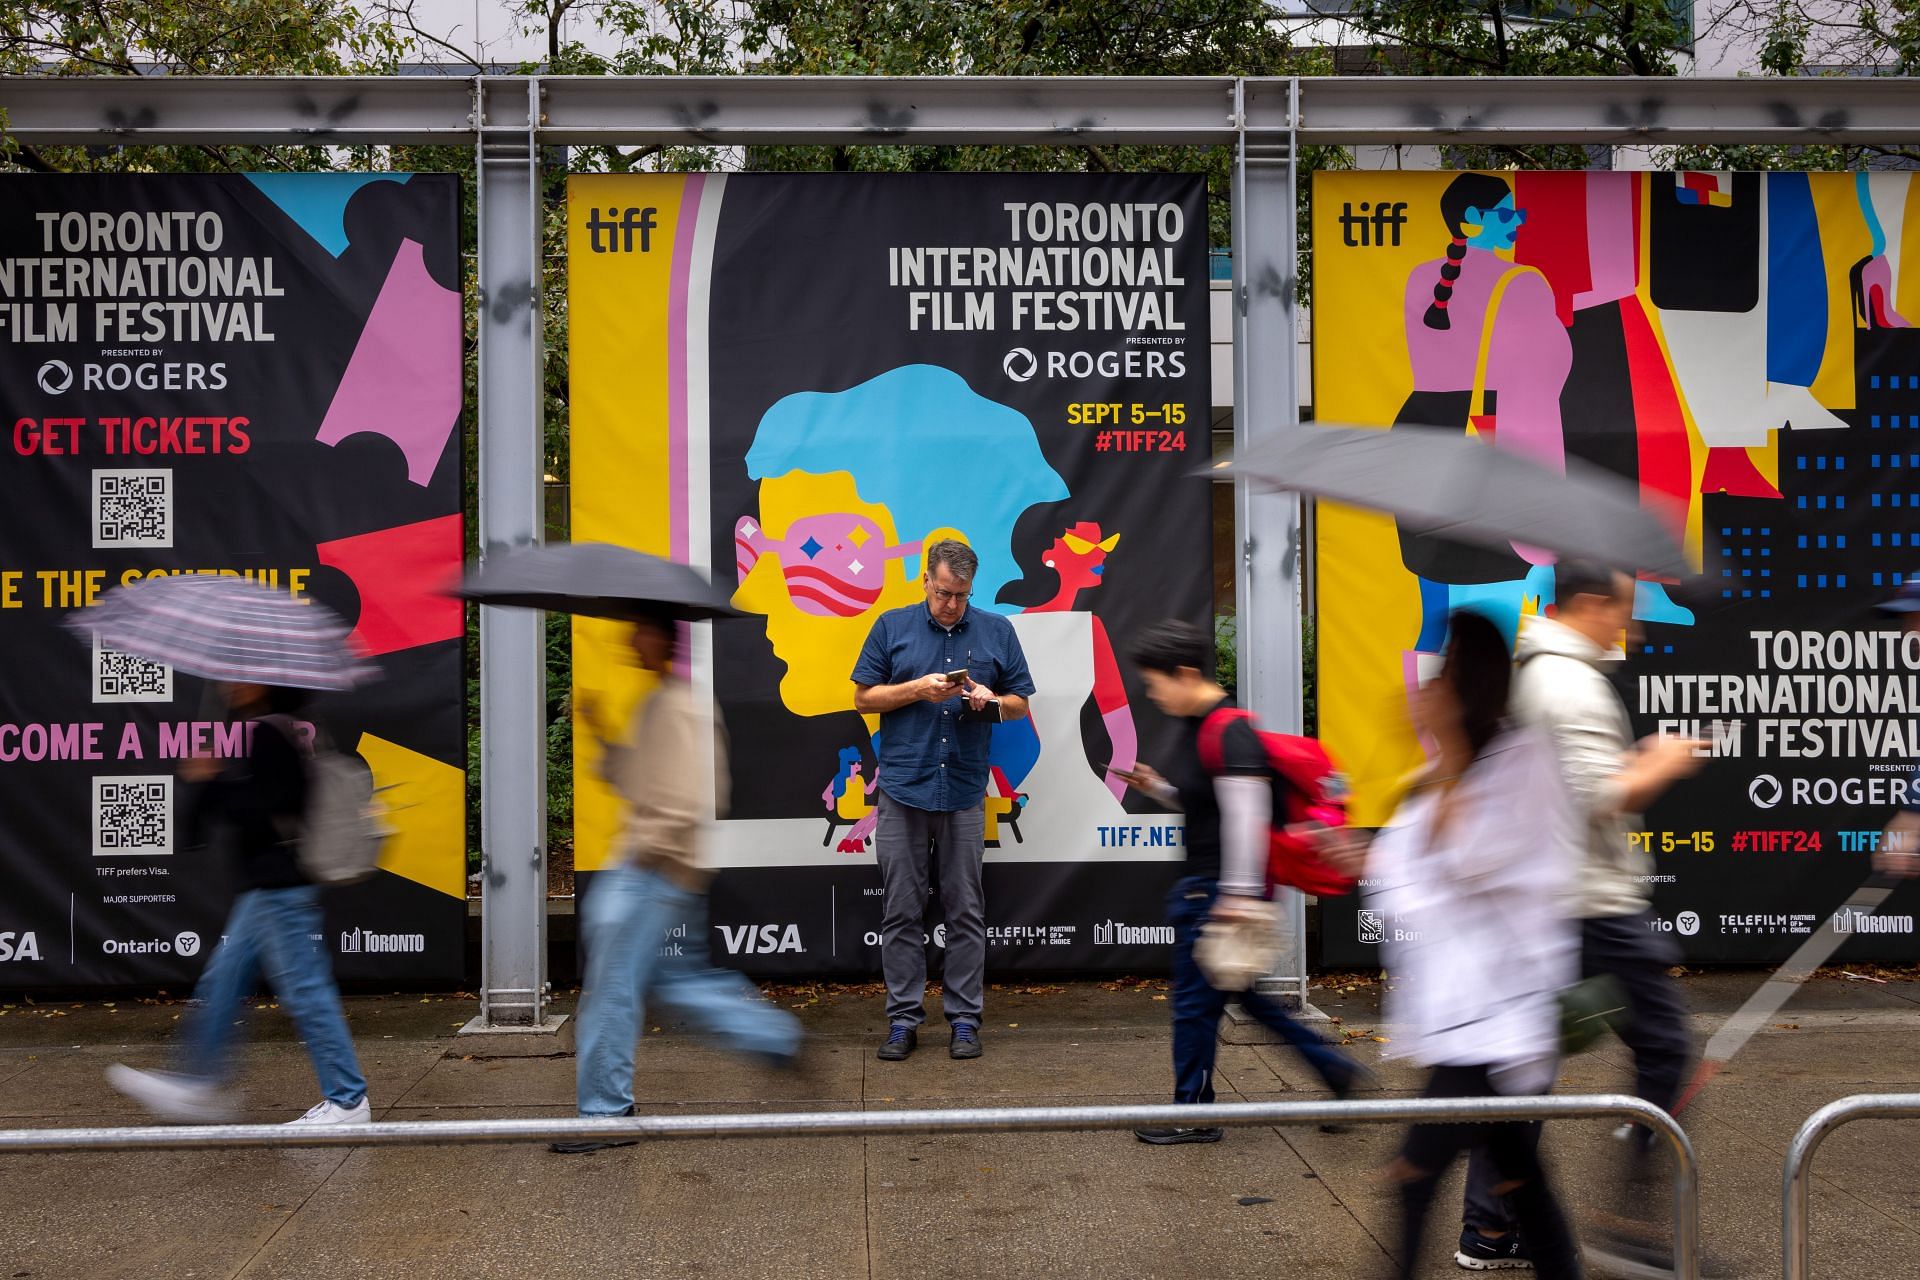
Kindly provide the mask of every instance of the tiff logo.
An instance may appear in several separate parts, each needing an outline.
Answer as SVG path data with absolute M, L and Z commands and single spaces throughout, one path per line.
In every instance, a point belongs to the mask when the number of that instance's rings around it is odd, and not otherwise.
M 656 226 L 657 209 L 653 207 L 629 207 L 622 210 L 608 208 L 604 219 L 600 208 L 590 208 L 587 223 L 591 251 L 595 253 L 634 252 L 634 232 L 638 232 L 639 252 L 650 252 L 650 233 Z
M 1360 213 L 1355 213 L 1351 203 L 1344 203 L 1339 219 L 1344 244 L 1349 247 L 1382 247 L 1390 244 L 1397 248 L 1401 243 L 1401 229 L 1408 223 L 1407 202 L 1382 202 L 1374 205 L 1364 201 L 1359 205 Z

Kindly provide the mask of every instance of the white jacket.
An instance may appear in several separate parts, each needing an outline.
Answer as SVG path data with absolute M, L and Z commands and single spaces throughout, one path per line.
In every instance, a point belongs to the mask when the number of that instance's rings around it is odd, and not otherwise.
M 1578 978 L 1579 933 L 1564 909 L 1578 866 L 1577 826 L 1548 738 L 1537 730 L 1513 728 L 1497 737 L 1456 784 L 1455 808 L 1445 833 L 1436 841 L 1432 828 L 1438 789 L 1420 788 L 1410 795 L 1372 845 L 1368 860 L 1369 906 L 1382 914 L 1390 982 L 1386 1007 L 1395 1032 L 1389 1053 L 1432 1065 L 1516 1066 L 1549 1062 L 1559 1053 L 1558 991 Z
M 1621 917 L 1643 913 L 1650 901 L 1646 878 L 1654 870 L 1650 852 L 1632 850 L 1626 832 L 1637 827 L 1639 815 L 1623 814 L 1621 774 L 1635 743 L 1627 711 L 1604 671 L 1623 658 L 1619 650 L 1605 650 L 1564 624 L 1545 617 L 1526 618 L 1518 639 L 1512 705 L 1516 720 L 1549 732 L 1576 812 L 1584 821 L 1585 858 L 1571 910 L 1581 918 Z

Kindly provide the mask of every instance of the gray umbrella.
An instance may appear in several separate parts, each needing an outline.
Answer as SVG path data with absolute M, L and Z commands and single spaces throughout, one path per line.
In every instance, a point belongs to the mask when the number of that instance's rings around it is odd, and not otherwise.
M 727 596 L 690 567 L 644 553 L 601 543 L 571 543 L 490 553 L 452 594 L 482 604 L 523 607 L 606 618 L 629 618 L 640 612 L 658 612 L 691 621 L 739 615 L 728 603 Z
M 1657 512 L 1646 507 L 1636 484 L 1569 459 L 1566 475 L 1446 429 L 1399 425 L 1392 429 L 1310 425 L 1274 431 L 1236 458 L 1215 466 L 1269 489 L 1292 490 L 1392 514 L 1404 529 L 1499 549 L 1512 541 L 1633 570 L 1685 578 L 1693 570 Z

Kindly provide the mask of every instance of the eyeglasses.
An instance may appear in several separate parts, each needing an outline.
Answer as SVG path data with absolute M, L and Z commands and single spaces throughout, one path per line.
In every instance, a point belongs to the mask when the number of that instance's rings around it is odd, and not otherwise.
M 751 517 L 740 517 L 735 526 L 736 570 L 742 583 L 762 557 L 772 553 L 781 567 L 781 577 L 791 601 L 801 612 L 821 616 L 854 617 L 876 606 L 885 585 L 885 566 L 888 561 L 919 554 L 919 542 L 887 546 L 883 530 L 867 517 L 845 513 L 825 513 L 795 519 L 781 539 L 771 536 Z
M 943 604 L 957 602 L 966 602 L 970 597 L 971 591 L 952 592 L 941 588 L 935 587 L 930 589 L 932 597 Z
M 1527 218 L 1527 210 L 1508 207 L 1495 207 L 1484 211 L 1486 217 L 1504 223 L 1511 223 L 1517 225 L 1524 224 Z

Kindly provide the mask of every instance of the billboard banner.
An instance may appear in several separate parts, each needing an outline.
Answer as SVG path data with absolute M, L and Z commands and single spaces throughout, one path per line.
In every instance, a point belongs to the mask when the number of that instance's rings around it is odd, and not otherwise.
M 1210 488 L 1193 474 L 1209 455 L 1207 212 L 1203 181 L 1188 175 L 742 175 L 576 176 L 569 185 L 573 537 L 628 545 L 696 565 L 731 587 L 748 618 L 694 631 L 690 672 L 722 713 L 731 739 L 731 812 L 714 833 L 713 954 L 756 972 L 877 973 L 880 884 L 873 853 L 876 720 L 853 712 L 850 672 L 880 613 L 922 601 L 920 548 L 945 536 L 963 537 L 981 557 L 971 606 L 1010 617 L 1038 686 L 1031 719 L 997 728 L 986 808 L 989 965 L 1053 969 L 1165 964 L 1160 902 L 1183 854 L 1179 819 L 1146 812 L 1103 772 L 1108 762 L 1163 758 L 1169 734 L 1124 659 L 1128 638 L 1165 616 L 1210 623 Z M 575 626 L 576 707 L 594 709 L 602 733 L 624 723 L 645 683 L 623 660 L 619 626 L 585 619 Z M 576 723 L 576 864 L 587 872 L 604 865 L 619 819 L 618 801 L 597 779 L 593 725 Z M 929 947 L 941 946 L 937 905 L 929 916 Z
M 0 395 L 9 436 L 0 517 L 0 793 L 0 988 L 188 984 L 218 940 L 233 888 L 227 855 L 189 840 L 186 787 L 173 776 L 182 756 L 239 754 L 243 737 L 208 684 L 182 671 L 82 643 L 60 624 L 117 585 L 178 573 L 233 575 L 327 605 L 348 619 L 385 678 L 353 694 L 319 696 L 303 714 L 370 765 L 397 830 L 375 880 L 325 894 L 328 946 L 344 979 L 442 980 L 461 974 L 465 911 L 462 607 L 432 593 L 456 575 L 463 555 L 461 458 L 462 340 L 457 180 L 439 174 L 16 176 L 0 187 Z
M 1920 312 L 1920 190 L 1906 173 L 1405 173 L 1318 173 L 1313 191 L 1315 415 L 1326 422 L 1447 427 L 1555 467 L 1577 458 L 1627 477 L 1671 518 L 1700 577 L 1686 586 L 1641 579 L 1619 687 L 1639 735 L 1661 732 L 1706 738 L 1709 760 L 1647 813 L 1630 838 L 1654 856 L 1652 924 L 1696 960 L 1761 961 L 1783 957 L 1832 914 L 1867 873 L 1879 830 L 1898 804 L 1920 800 L 1920 634 L 1905 634 L 1870 608 L 1920 565 L 1920 339 L 1904 312 Z M 1382 515 L 1322 503 L 1318 514 L 1319 700 L 1323 736 L 1354 774 L 1359 819 L 1380 824 L 1421 753 L 1404 715 L 1408 689 L 1437 666 L 1450 609 L 1480 608 L 1513 632 L 1554 608 L 1552 557 L 1525 546 L 1464 550 L 1404 534 Z M 1875 918 L 1842 921 L 1854 935 L 1841 957 L 1909 960 L 1920 954 L 1915 889 L 1905 889 Z M 1363 963 L 1394 926 L 1349 901 L 1328 906 L 1325 958 Z

